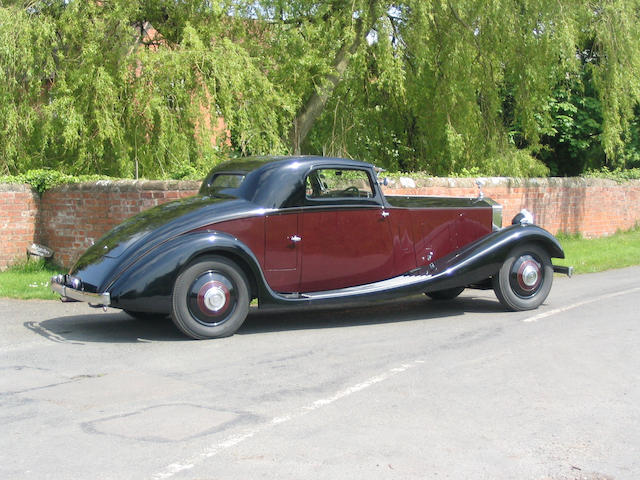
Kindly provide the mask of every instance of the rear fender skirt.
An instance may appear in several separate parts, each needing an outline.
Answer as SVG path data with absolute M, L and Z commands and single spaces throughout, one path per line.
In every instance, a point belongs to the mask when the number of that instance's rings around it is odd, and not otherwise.
M 169 313 L 171 309 L 171 298 L 174 282 L 181 270 L 195 258 L 202 255 L 211 254 L 224 255 L 246 265 L 256 282 L 259 296 L 265 287 L 265 282 L 257 259 L 250 249 L 236 238 L 223 232 L 192 232 L 175 238 L 148 252 L 138 259 L 107 288 L 111 296 L 111 306 L 137 311 Z

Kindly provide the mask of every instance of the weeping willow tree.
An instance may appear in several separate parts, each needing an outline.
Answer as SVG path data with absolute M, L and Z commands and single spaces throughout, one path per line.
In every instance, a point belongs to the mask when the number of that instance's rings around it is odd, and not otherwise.
M 312 148 L 367 157 L 393 168 L 405 170 L 424 169 L 440 175 L 477 169 L 489 174 L 544 175 L 548 168 L 540 161 L 546 147 L 544 140 L 555 135 L 558 123 L 568 118 L 554 118 L 552 107 L 556 94 L 588 77 L 593 79 L 603 118 L 596 140 L 606 154 L 604 161 L 612 167 L 624 165 L 623 149 L 636 128 L 634 111 L 640 99 L 638 94 L 640 58 L 640 1 L 589 2 L 566 2 L 507 0 L 469 1 L 419 1 L 392 4 L 375 23 L 375 39 L 360 50 L 344 83 L 332 99 L 311 139 Z M 585 48 L 590 48 L 588 63 L 583 60 Z
M 229 134 L 241 152 L 286 153 L 287 106 L 269 79 L 240 43 L 234 43 L 223 35 L 228 14 L 211 2 L 138 2 L 113 0 L 96 2 L 62 1 L 7 2 L 0 10 L 0 168 L 3 173 L 16 173 L 33 168 L 51 168 L 74 174 L 97 173 L 119 176 L 167 177 L 191 170 L 201 170 L 226 154 Z
M 521 0 L 216 0 L 40 1 L 2 2 L 0 19 L 0 170 L 11 173 L 44 166 L 72 173 L 99 173 L 133 176 L 137 165 L 142 176 L 175 176 L 190 169 L 199 170 L 230 153 L 241 155 L 296 152 L 359 157 L 394 170 L 425 170 L 437 174 L 481 171 L 486 174 L 539 175 L 570 172 L 562 166 L 564 146 L 570 142 L 572 155 L 581 156 L 585 150 L 602 152 L 590 165 L 624 166 L 637 142 L 640 93 L 640 0 L 581 1 Z M 223 129 L 210 127 L 223 118 Z

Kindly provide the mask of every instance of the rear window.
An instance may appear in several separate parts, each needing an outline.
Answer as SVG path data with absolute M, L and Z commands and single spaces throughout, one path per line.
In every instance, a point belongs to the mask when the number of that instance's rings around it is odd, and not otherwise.
M 211 179 L 205 182 L 200 191 L 200 193 L 213 197 L 218 196 L 235 196 L 235 189 L 239 188 L 244 180 L 246 175 L 243 173 L 216 173 Z

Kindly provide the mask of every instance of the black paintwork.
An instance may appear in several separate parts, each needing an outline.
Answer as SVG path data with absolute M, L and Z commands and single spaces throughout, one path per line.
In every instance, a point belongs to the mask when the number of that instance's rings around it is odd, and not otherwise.
M 391 297 L 479 283 L 496 274 L 511 248 L 524 242 L 535 242 L 544 245 L 553 257 L 565 258 L 557 239 L 543 229 L 530 225 L 517 225 L 494 232 L 412 274 L 419 276 L 381 291 L 368 291 L 367 286 L 350 288 L 322 298 L 315 298 L 311 295 L 284 295 L 273 291 L 268 285 L 255 255 L 246 245 L 229 234 L 198 229 L 216 221 L 260 215 L 279 209 L 297 209 L 311 204 L 305 197 L 304 178 L 311 169 L 320 166 L 331 168 L 356 168 L 366 170 L 373 175 L 373 167 L 365 163 L 351 160 L 317 157 L 262 157 L 227 162 L 214 168 L 204 180 L 198 196 L 161 205 L 133 217 L 109 232 L 85 253 L 69 273 L 82 280 L 85 292 L 110 292 L 112 306 L 134 311 L 170 312 L 172 289 L 177 275 L 195 257 L 212 253 L 228 256 L 241 266 L 252 283 L 252 294 L 259 298 L 261 306 L 290 304 L 319 305 L 340 302 L 381 300 Z M 490 205 L 483 200 L 422 197 L 384 197 L 376 184 L 375 197 L 368 200 L 373 204 L 411 208 L 468 207 L 476 206 L 485 208 Z M 211 189 L 211 180 L 220 172 L 233 172 L 245 175 L 245 179 L 239 187 L 215 191 Z M 314 206 L 329 205 L 332 201 L 320 200 L 311 202 Z
M 214 168 L 206 177 L 199 192 L 202 195 L 208 195 L 213 177 L 217 174 L 223 172 L 246 173 L 245 180 L 239 188 L 230 188 L 216 193 L 239 198 L 243 198 L 260 207 L 271 209 L 299 207 L 308 204 L 309 200 L 305 198 L 305 191 L 304 180 L 308 172 L 314 168 L 320 166 L 327 168 L 353 168 L 371 171 L 372 165 L 354 160 L 309 156 L 299 157 L 263 157 L 228 161 Z M 372 200 L 378 204 L 382 204 L 382 196 L 378 190 L 376 197 Z
M 105 291 L 118 275 L 140 257 L 147 254 L 159 245 L 194 229 L 210 223 L 211 217 L 219 220 L 249 215 L 257 208 L 244 199 L 230 198 L 223 199 L 197 196 L 182 200 L 179 200 L 158 206 L 136 215 L 110 231 L 82 255 L 72 270 L 72 274 L 81 278 L 86 290 L 92 292 Z

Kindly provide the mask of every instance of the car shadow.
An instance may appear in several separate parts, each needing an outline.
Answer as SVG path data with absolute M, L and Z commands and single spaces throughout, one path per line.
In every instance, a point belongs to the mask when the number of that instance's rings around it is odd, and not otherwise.
M 362 306 L 345 307 L 301 308 L 277 308 L 252 311 L 236 334 L 243 335 L 282 331 L 351 327 L 361 325 L 383 324 L 416 321 L 427 321 L 473 313 L 490 313 L 505 312 L 504 308 L 495 300 L 467 296 L 448 301 L 435 301 L 421 295 L 419 296 Z
M 178 331 L 171 321 L 169 317 L 151 320 L 134 319 L 124 312 L 113 310 L 105 312 L 88 312 L 87 314 L 57 317 L 37 322 L 25 322 L 24 326 L 37 334 L 57 343 L 65 343 L 78 344 L 99 342 L 106 343 L 137 343 L 163 341 L 183 341 L 188 339 Z
M 256 307 L 252 307 L 246 320 L 235 335 L 250 335 L 268 332 L 349 327 L 361 325 L 396 323 L 415 321 L 427 321 L 473 313 L 492 313 L 505 312 L 502 306 L 495 300 L 468 294 L 451 301 L 436 301 L 420 296 L 363 306 L 344 307 L 304 308 L 273 308 L 261 310 Z M 100 312 L 52 318 L 38 322 L 24 322 L 25 327 L 53 342 L 74 344 L 95 343 L 133 343 L 187 341 L 191 340 L 179 332 L 168 317 L 150 320 L 135 319 L 123 312 L 111 310 L 105 312 Z

